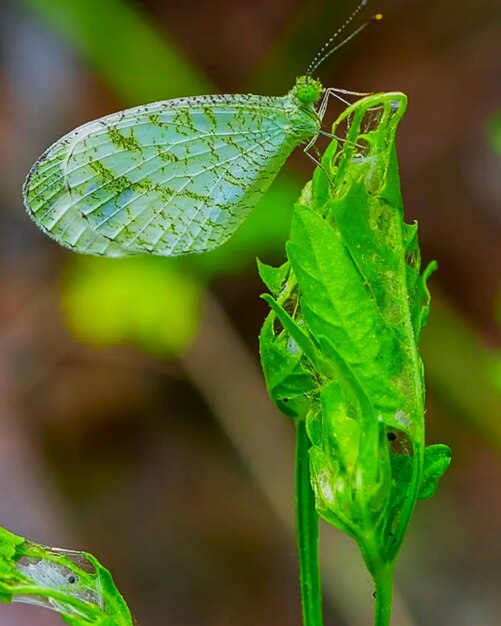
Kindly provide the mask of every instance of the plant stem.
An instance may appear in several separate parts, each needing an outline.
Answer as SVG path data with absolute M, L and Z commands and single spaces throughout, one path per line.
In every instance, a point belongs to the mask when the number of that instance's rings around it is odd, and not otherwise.
M 303 615 L 303 626 L 323 626 L 321 589 L 318 554 L 318 516 L 316 512 L 314 494 L 311 486 L 308 451 L 310 445 L 304 420 L 296 420 L 296 460 L 295 471 L 296 517 L 301 599 Z
M 374 622 L 374 626 L 390 626 L 392 606 L 393 586 L 393 567 L 387 567 L 380 570 L 375 577 L 376 595 Z

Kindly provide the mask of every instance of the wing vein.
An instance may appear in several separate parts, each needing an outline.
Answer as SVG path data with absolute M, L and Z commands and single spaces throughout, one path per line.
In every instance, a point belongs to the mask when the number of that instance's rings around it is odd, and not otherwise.
M 247 154 L 253 150 L 255 150 L 257 146 L 263 144 L 255 143 L 250 147 L 242 152 L 224 161 L 221 161 L 208 168 L 204 169 L 204 173 L 212 170 L 219 166 L 223 166 L 229 164 L 210 191 L 208 192 L 207 197 L 209 197 L 215 187 L 221 179 L 221 177 L 227 173 L 232 162 L 236 159 L 242 156 L 242 154 Z M 168 201 L 163 204 L 161 210 L 157 212 L 141 230 L 140 232 L 135 235 L 135 239 L 145 230 L 159 214 L 163 212 L 166 207 L 177 197 L 178 197 L 180 192 L 182 192 L 191 181 L 188 181 L 181 190 L 178 190 L 177 193 L 171 196 Z M 115 232 L 114 238 L 118 237 L 129 224 L 125 224 L 116 234 Z M 102 221 L 96 228 L 100 227 L 113 216 L 109 216 L 107 219 Z M 118 213 L 128 205 L 124 205 L 124 207 L 119 207 L 121 208 L 112 215 L 114 216 Z M 134 200 L 145 195 L 146 191 L 139 196 L 135 196 Z M 146 207 L 135 219 L 139 219 L 142 214 L 146 209 Z M 161 185 L 165 184 L 169 179 L 162 181 Z M 190 226 L 194 218 L 192 218 L 187 227 Z M 130 243 L 123 247 L 129 249 Z M 270 138 L 266 143 L 270 143 L 271 142 Z M 187 229 L 181 233 L 184 235 Z M 157 240 L 160 241 L 161 237 Z M 199 209 L 202 205 L 201 203 Z
M 52 186 L 69 175 L 73 174 L 91 163 L 89 162 L 77 166 L 71 170 L 64 172 L 56 179 L 50 181 L 50 186 Z M 258 135 L 266 135 L 261 131 L 254 131 L 244 132 L 221 133 L 216 136 L 220 137 Z M 99 162 L 106 158 L 131 151 L 127 149 L 115 150 L 90 162 Z M 185 139 L 182 141 L 170 145 L 177 146 L 187 144 L 192 141 L 200 139 L 200 136 Z M 168 154 L 170 150 L 165 150 L 153 155 L 140 164 L 143 165 L 152 159 L 161 155 Z M 201 156 L 210 152 L 210 149 L 202 153 L 198 153 L 184 157 L 180 160 L 187 160 Z M 33 186 L 29 189 L 30 194 L 38 191 L 39 188 L 46 180 L 41 180 L 39 185 Z M 120 175 L 123 176 L 134 170 L 136 165 Z M 165 145 L 166 144 L 148 144 L 143 147 L 149 147 Z M 83 184 L 89 182 L 90 178 L 80 182 Z M 47 187 L 45 187 L 38 193 L 43 193 Z M 69 158 L 74 157 L 75 153 L 72 153 Z M 51 200 L 53 196 L 47 199 L 47 201 Z M 76 154 L 82 154 L 82 151 Z M 209 135 L 202 135 L 204 137 Z
M 252 150 L 254 150 L 259 144 L 256 143 L 243 152 L 220 163 L 222 165 L 228 164 L 228 167 L 224 169 L 224 170 L 218 178 L 208 193 L 206 198 L 209 198 L 216 187 L 222 180 L 223 176 L 227 174 L 232 163 L 243 154 L 247 154 Z M 130 243 L 136 239 L 145 229 L 145 228 L 151 224 L 153 220 L 157 217 L 159 213 L 163 212 L 176 196 L 172 196 L 167 202 L 163 204 L 161 210 L 156 213 L 134 238 Z M 194 215 L 188 223 L 183 231 L 179 236 L 172 247 L 173 250 L 185 234 L 199 212 L 202 206 L 202 202 L 195 211 Z M 163 231 L 159 238 L 153 244 L 152 249 L 156 246 L 165 234 Z M 127 244 L 126 248 L 129 249 L 130 244 Z
M 162 165 L 141 177 L 137 181 L 131 182 L 131 186 L 137 185 L 150 176 L 155 174 L 165 166 Z M 122 192 L 117 192 L 85 214 L 87 217 L 92 214 L 97 210 L 121 193 Z M 107 183 L 103 183 L 103 184 L 80 198 L 79 198 L 77 202 L 84 200 L 91 194 L 101 190 Z M 224 163 L 227 161 L 220 161 L 211 166 L 202 169 L 203 173 L 210 171 L 219 165 Z M 181 178 L 184 176 L 172 176 L 165 179 L 158 185 L 163 186 L 170 180 L 174 180 L 176 178 Z M 132 200 L 141 197 L 150 191 L 146 189 L 144 192 Z M 135 169 L 135 166 L 121 175 L 124 176 Z M 129 203 L 128 203 L 119 209 L 125 208 Z M 196 174 L 191 177 L 194 178 L 199 174 Z M 211 153 L 208 150 L 205 154 Z M 102 222 L 98 225 L 101 226 Z

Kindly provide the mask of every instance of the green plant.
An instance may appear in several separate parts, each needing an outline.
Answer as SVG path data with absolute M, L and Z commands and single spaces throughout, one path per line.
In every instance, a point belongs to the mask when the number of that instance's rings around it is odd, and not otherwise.
M 317 550 L 318 515 L 356 540 L 376 587 L 375 625 L 384 626 L 390 622 L 394 565 L 417 500 L 430 497 L 450 461 L 450 450 L 444 444 L 425 447 L 423 367 L 417 348 L 420 333 L 428 317 L 429 297 L 426 281 L 436 265 L 432 263 L 421 273 L 416 224 L 404 224 L 395 146 L 395 132 L 407 106 L 404 94 L 372 95 L 347 108 L 335 124 L 334 134 L 348 127 L 342 145 L 335 139 L 324 154 L 322 162 L 294 208 L 290 237 L 286 247 L 288 261 L 278 269 L 260 264 L 261 277 L 272 294 L 263 296 L 273 309 L 264 324 L 260 339 L 261 358 L 269 393 L 279 409 L 294 420 L 297 432 L 296 463 L 297 524 L 304 625 L 319 626 L 322 622 Z

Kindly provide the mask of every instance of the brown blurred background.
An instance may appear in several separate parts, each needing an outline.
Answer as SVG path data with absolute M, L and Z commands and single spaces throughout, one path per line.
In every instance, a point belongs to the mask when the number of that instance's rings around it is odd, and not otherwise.
M 0 525 L 44 544 L 89 550 L 111 569 L 140 626 L 254 626 L 258 624 L 301 625 L 293 531 L 292 429 L 267 398 L 258 365 L 257 336 L 266 312 L 254 257 L 280 263 L 293 199 L 311 173 L 311 162 L 298 150 L 266 199 L 232 243 L 210 256 L 177 260 L 143 259 L 112 261 L 78 258 L 41 235 L 23 210 L 20 189 L 27 170 L 47 145 L 78 124 L 127 106 L 184 95 L 211 92 L 285 94 L 319 48 L 355 6 L 354 0 L 141 0 L 3 0 L 0 13 Z M 432 314 L 422 342 L 428 384 L 427 441 L 449 443 L 454 459 L 433 500 L 419 504 L 398 564 L 395 626 L 495 626 L 501 614 L 500 538 L 501 360 L 499 329 L 501 314 L 501 10 L 499 0 L 373 1 L 365 12 L 383 11 L 386 19 L 338 53 L 318 72 L 324 84 L 362 91 L 402 90 L 409 96 L 409 109 L 399 131 L 399 155 L 407 221 L 419 219 L 423 260 L 438 259 L 439 271 L 431 280 Z M 322 528 L 326 626 L 370 626 L 373 591 L 353 544 L 334 530 Z M 0 606 L 1 626 L 56 626 L 60 618 L 36 607 Z M 340 111 L 334 103 L 330 121 Z

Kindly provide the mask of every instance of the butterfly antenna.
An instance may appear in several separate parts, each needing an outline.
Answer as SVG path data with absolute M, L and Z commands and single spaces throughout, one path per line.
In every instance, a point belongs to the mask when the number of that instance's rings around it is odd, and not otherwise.
M 328 48 L 343 32 L 365 6 L 369 0 L 361 0 L 357 7 L 347 19 L 334 33 L 314 57 L 306 71 L 306 75 L 312 75 L 315 70 L 328 58 L 334 53 L 354 38 L 368 26 L 372 23 L 382 19 L 383 15 L 379 13 L 371 17 L 348 36 L 332 48 Z

